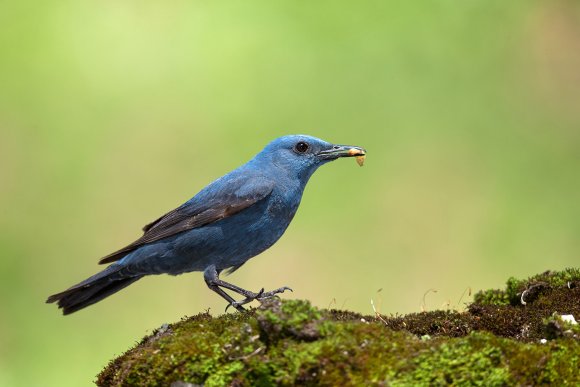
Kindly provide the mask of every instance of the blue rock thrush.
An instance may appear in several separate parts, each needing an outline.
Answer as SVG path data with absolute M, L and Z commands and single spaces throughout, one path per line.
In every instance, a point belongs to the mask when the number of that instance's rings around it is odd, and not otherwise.
M 230 273 L 238 269 L 249 259 L 268 249 L 281 237 L 296 213 L 305 187 L 310 177 L 318 167 L 337 158 L 355 156 L 361 163 L 366 153 L 362 147 L 335 145 L 314 137 L 303 135 L 289 135 L 274 140 L 252 159 L 245 164 L 213 182 L 184 204 L 144 227 L 144 235 L 129 245 L 101 259 L 100 264 L 112 263 L 102 271 L 62 292 L 49 297 L 47 303 L 57 302 L 65 315 L 80 310 L 109 296 L 147 275 L 167 273 L 173 275 L 195 271 L 203 271 L 207 286 L 218 294 L 239 311 L 244 310 L 243 305 L 256 299 L 264 299 L 291 289 L 285 286 L 265 293 L 263 289 L 256 293 L 245 290 L 220 279 L 219 274 L 225 270 Z M 240 301 L 235 300 L 223 289 L 227 289 L 245 297 Z

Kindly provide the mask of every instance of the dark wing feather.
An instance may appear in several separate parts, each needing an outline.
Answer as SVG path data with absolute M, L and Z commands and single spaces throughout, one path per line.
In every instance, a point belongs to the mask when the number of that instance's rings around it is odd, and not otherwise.
M 143 227 L 144 235 L 129 245 L 102 258 L 98 263 L 103 264 L 113 262 L 122 258 L 139 247 L 191 229 L 200 227 L 231 216 L 253 205 L 268 196 L 271 192 L 274 186 L 272 182 L 261 177 L 253 178 L 233 179 L 227 183 L 222 180 L 218 194 L 209 195 L 205 189 L 190 201 Z

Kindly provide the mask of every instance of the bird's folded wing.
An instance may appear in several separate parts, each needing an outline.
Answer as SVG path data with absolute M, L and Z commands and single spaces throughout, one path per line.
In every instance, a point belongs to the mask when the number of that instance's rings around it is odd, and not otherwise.
M 120 259 L 132 251 L 146 244 L 157 241 L 190 229 L 201 227 L 208 224 L 231 216 L 251 206 L 267 197 L 272 191 L 275 183 L 262 177 L 250 178 L 247 177 L 221 181 L 218 187 L 212 187 L 216 182 L 205 189 L 188 202 L 143 227 L 144 235 L 134 242 L 125 247 L 102 258 L 99 262 L 100 264 L 109 263 Z

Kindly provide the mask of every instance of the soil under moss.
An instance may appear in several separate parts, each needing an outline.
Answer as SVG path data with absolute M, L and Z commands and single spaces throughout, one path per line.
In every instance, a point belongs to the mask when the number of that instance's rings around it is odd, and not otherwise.
M 580 269 L 569 269 L 559 272 L 546 272 L 525 280 L 508 279 L 506 290 L 490 290 L 477 293 L 465 312 L 439 311 L 416 313 L 403 316 L 365 316 L 349 311 L 316 309 L 303 300 L 269 300 L 251 311 L 213 317 L 206 312 L 161 328 L 143 339 L 139 344 L 111 362 L 97 377 L 98 386 L 181 386 L 202 384 L 206 386 L 341 385 L 472 385 L 495 386 L 552 384 L 557 385 L 580 385 L 580 326 L 569 322 L 561 315 L 573 315 L 580 321 Z

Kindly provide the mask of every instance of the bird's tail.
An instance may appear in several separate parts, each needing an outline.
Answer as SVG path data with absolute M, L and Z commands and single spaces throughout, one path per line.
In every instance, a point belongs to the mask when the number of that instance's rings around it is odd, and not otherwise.
M 53 303 L 58 301 L 58 305 L 63 311 L 64 315 L 70 314 L 102 300 L 107 297 L 128 286 L 143 276 L 128 276 L 120 272 L 123 267 L 114 264 L 110 266 L 98 273 L 62 292 L 52 295 L 47 299 L 46 303 Z

